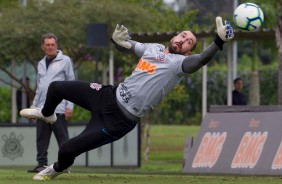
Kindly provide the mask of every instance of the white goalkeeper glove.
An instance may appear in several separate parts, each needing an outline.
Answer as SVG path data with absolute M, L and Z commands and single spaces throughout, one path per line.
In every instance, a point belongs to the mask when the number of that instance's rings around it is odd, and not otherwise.
M 216 21 L 217 33 L 220 38 L 224 41 L 229 41 L 233 39 L 234 38 L 234 34 L 233 29 L 231 26 L 229 21 L 225 21 L 225 25 L 223 25 L 222 18 L 218 16 L 217 18 L 216 16 Z
M 120 46 L 121 46 L 125 48 L 129 49 L 133 46 L 128 42 L 126 41 L 132 38 L 129 36 L 128 29 L 122 25 L 123 26 L 120 26 L 117 24 L 116 28 L 112 36 L 113 41 Z

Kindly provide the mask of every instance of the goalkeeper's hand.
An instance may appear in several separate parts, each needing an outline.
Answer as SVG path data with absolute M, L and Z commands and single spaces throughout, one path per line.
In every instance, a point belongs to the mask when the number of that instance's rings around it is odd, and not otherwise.
M 224 41 L 229 41 L 233 39 L 234 38 L 234 34 L 233 29 L 231 26 L 229 21 L 225 21 L 225 25 L 223 25 L 222 18 L 218 16 L 217 18 L 216 16 L 216 21 L 217 33 L 220 38 Z
M 112 40 L 117 44 L 120 46 L 121 46 L 125 48 L 129 49 L 133 46 L 128 42 L 126 41 L 132 38 L 129 36 L 128 29 L 122 25 L 123 26 L 120 26 L 117 24 L 116 28 L 112 36 Z

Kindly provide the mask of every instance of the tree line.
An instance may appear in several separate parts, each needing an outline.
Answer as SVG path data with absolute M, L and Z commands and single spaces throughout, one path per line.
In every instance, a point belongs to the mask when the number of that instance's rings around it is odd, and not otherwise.
M 26 6 L 20 6 L 17 1 L 0 1 L 0 71 L 5 74 L 1 81 L 12 86 L 11 78 L 16 82 L 15 86 L 19 87 L 24 85 L 20 79 L 22 77 L 21 73 L 13 73 L 8 69 L 11 65 L 11 61 L 15 61 L 20 66 L 25 60 L 34 68 L 35 74 L 37 69 L 37 63 L 43 56 L 40 46 L 40 40 L 42 35 L 47 32 L 53 32 L 58 36 L 60 48 L 68 55 L 72 58 L 78 78 L 84 76 L 83 80 L 93 80 L 93 78 L 87 78 L 86 71 L 90 72 L 87 67 L 86 61 L 93 60 L 89 55 L 93 55 L 93 49 L 86 47 L 86 28 L 89 23 L 104 23 L 108 25 L 108 33 L 109 41 L 116 24 L 122 24 L 128 27 L 131 32 L 172 32 L 185 30 L 189 29 L 197 32 L 202 29 L 215 30 L 214 20 L 216 11 L 213 13 L 214 17 L 210 16 L 205 18 L 206 24 L 202 22 L 199 25 L 196 21 L 196 16 L 198 16 L 199 9 L 186 9 L 180 13 L 168 8 L 164 6 L 162 0 L 109 0 L 105 1 L 93 0 L 55 0 L 51 3 L 47 1 L 28 0 Z M 193 96 L 189 91 L 193 91 L 190 86 L 180 84 L 164 101 L 160 106 L 158 112 L 164 113 L 160 117 L 174 117 L 170 114 L 175 114 L 174 119 L 179 119 L 179 123 L 188 122 L 182 118 L 188 116 L 198 116 L 200 103 L 198 98 L 199 92 Z M 137 61 L 133 56 L 119 53 L 115 51 L 115 72 L 122 67 L 121 79 L 129 75 Z M 9 100 L 9 93 L 4 89 L 4 95 L 0 95 L 3 99 L 5 95 L 5 107 L 10 107 Z M 100 58 L 107 61 L 108 57 L 108 49 L 102 49 Z M 84 112 L 77 114 L 77 121 L 84 121 Z M 231 19 L 232 14 L 221 13 L 227 19 Z M 217 58 L 215 63 L 219 62 L 224 63 L 225 58 L 223 54 L 221 60 Z M 0 113 L 9 114 L 4 108 L 1 108 Z M 181 112 L 174 106 L 178 106 L 187 112 Z M 198 86 L 196 91 L 200 89 L 199 83 L 195 83 L 191 86 Z M 196 52 L 202 51 L 200 42 Z M 2 116 L 6 118 L 0 121 L 9 121 L 9 116 Z M 273 1 L 272 7 L 280 1 Z M 37 86 L 33 85 L 31 89 L 35 90 Z M 200 76 L 196 76 L 197 80 L 192 81 L 197 81 Z M 276 57 L 268 59 L 271 61 Z M 154 114 L 156 118 L 160 115 Z M 216 98 L 212 94 L 211 98 Z M 188 100 L 192 102 L 189 105 Z M 186 79 L 186 84 L 189 79 Z

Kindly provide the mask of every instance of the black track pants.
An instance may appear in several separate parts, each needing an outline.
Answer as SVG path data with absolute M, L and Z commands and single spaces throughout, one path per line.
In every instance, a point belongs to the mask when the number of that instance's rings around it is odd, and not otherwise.
M 42 110 L 42 114 L 45 116 L 49 116 L 53 114 L 56 107 L 63 99 L 73 102 L 73 103 L 91 111 L 91 118 L 82 133 L 75 137 L 68 140 L 60 147 L 58 155 L 58 160 L 54 165 L 54 169 L 57 171 L 62 171 L 71 166 L 78 155 L 117 140 L 124 136 L 134 128 L 137 122 L 133 122 L 125 117 L 118 107 L 117 105 L 115 91 L 117 89 L 112 86 L 103 86 L 99 84 L 80 81 L 55 81 L 50 84 L 48 90 L 45 104 Z
M 65 119 L 65 115 L 63 114 L 57 114 L 57 120 L 54 124 L 50 124 L 45 122 L 41 120 L 37 120 L 36 127 L 36 135 L 37 159 L 38 165 L 41 166 L 48 165 L 48 149 L 52 133 L 53 132 L 57 141 L 59 147 L 66 141 L 69 139 L 68 128 L 68 123 Z

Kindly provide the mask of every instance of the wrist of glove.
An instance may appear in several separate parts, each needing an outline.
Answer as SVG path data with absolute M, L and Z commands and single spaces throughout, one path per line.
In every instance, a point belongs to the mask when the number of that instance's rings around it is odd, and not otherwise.
M 214 40 L 214 42 L 220 49 L 221 51 L 223 48 L 223 44 L 225 43 L 217 34 Z
M 112 40 L 118 45 L 128 49 L 129 49 L 133 46 L 128 42 L 126 41 L 132 38 L 129 36 L 128 29 L 122 25 L 122 26 L 117 25 L 115 30 L 112 36 Z

